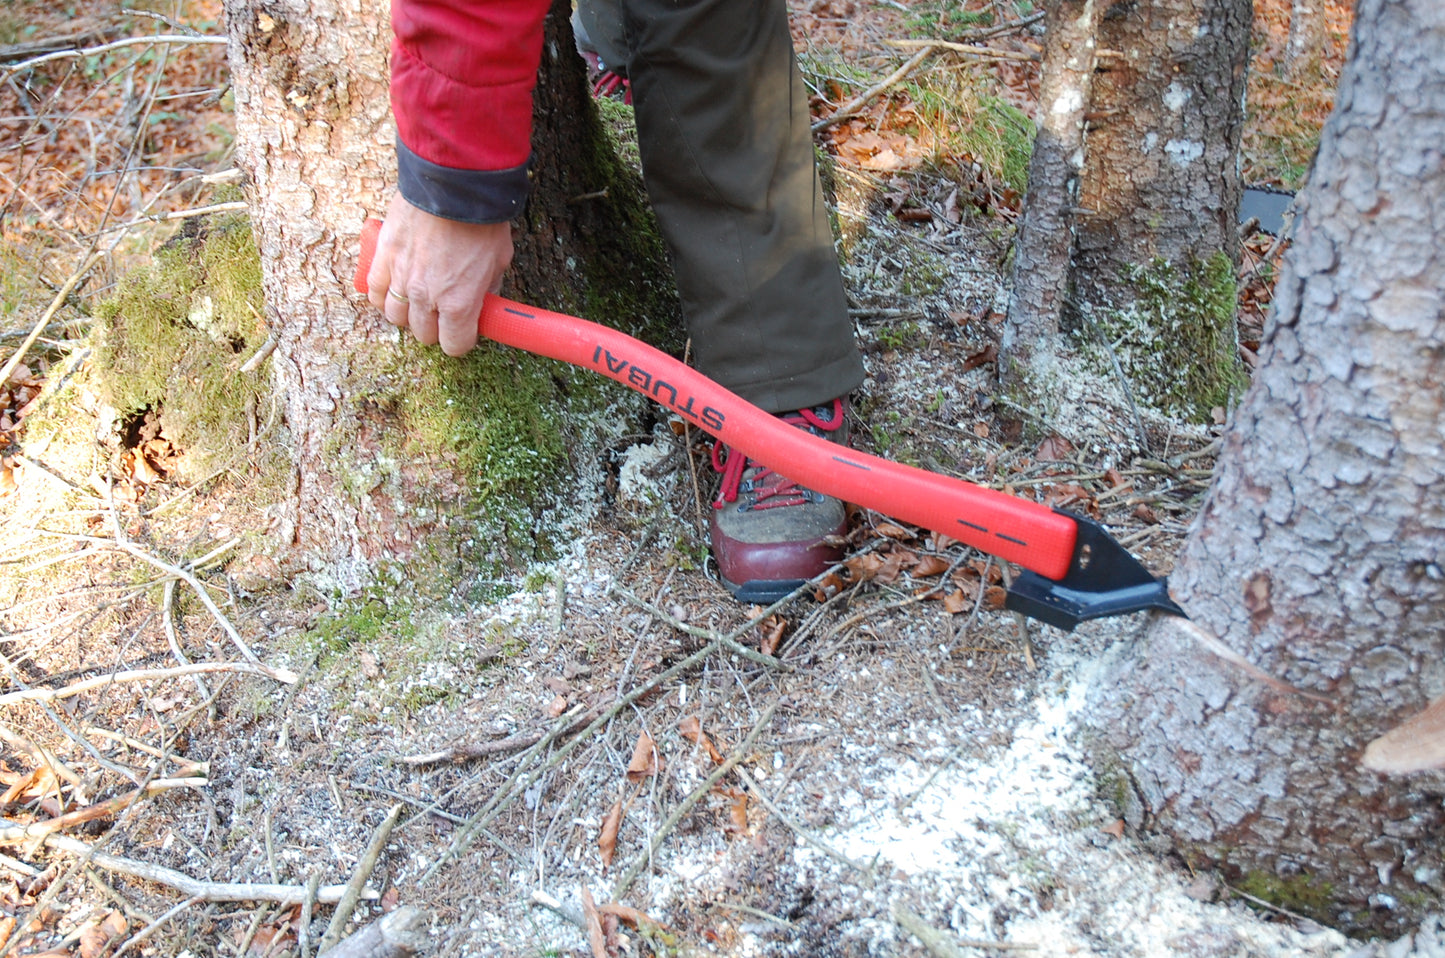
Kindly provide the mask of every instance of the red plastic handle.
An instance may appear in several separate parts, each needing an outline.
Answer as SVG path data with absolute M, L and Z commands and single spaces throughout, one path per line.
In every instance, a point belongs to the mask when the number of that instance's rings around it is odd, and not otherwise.
M 621 332 L 591 322 L 488 295 L 479 320 L 479 335 L 506 345 L 596 371 L 651 398 L 751 458 L 809 488 L 941 533 L 1057 581 L 1066 575 L 1072 561 L 1077 529 L 1075 521 L 1041 504 L 852 450 L 788 425 L 668 355 Z M 365 224 L 354 288 L 364 293 L 381 221 L 372 219 Z

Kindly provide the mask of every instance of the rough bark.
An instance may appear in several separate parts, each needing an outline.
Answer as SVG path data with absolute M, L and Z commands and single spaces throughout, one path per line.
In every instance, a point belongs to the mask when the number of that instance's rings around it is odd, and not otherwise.
M 1008 317 L 1001 340 L 1000 376 L 1005 387 L 1010 393 L 1026 393 L 1052 355 L 1069 286 L 1074 210 L 1077 203 L 1078 177 L 1083 164 L 1085 119 L 1095 65 L 1094 35 L 1097 27 L 1099 0 L 1058 0 L 1047 8 L 1045 43 L 1040 84 L 1038 128 L 1031 153 L 1025 202 L 1017 231 Z
M 1040 127 L 1031 161 L 1027 200 L 1015 247 L 1014 289 L 1000 352 L 1000 373 L 1015 401 L 1028 408 L 1046 408 L 1051 381 L 1047 373 L 1060 325 L 1078 324 L 1080 344 L 1107 376 L 1121 370 L 1134 396 L 1167 413 L 1206 420 L 1215 407 L 1236 399 L 1244 381 L 1234 330 L 1234 265 L 1239 250 L 1235 222 L 1241 192 L 1235 160 L 1242 129 L 1245 68 L 1251 21 L 1250 0 L 1158 0 L 1060 0 L 1050 7 L 1041 89 Z
M 528 471 L 527 458 L 566 458 L 570 375 L 484 345 L 461 363 L 408 344 L 350 286 L 362 220 L 383 211 L 395 178 L 388 96 L 388 6 L 354 0 L 225 0 L 236 108 L 238 165 L 245 171 L 265 280 L 267 319 L 278 342 L 274 367 L 296 463 L 295 492 L 278 529 L 292 559 L 330 576 L 342 591 L 360 586 L 381 561 L 414 557 L 423 546 L 440 561 L 483 565 L 515 557 L 530 529 L 546 474 Z M 626 277 L 661 272 L 660 243 L 604 244 L 608 237 L 633 237 L 639 212 L 636 177 L 622 176 L 604 140 L 572 42 L 566 3 L 558 1 L 549 20 L 535 122 L 536 190 L 517 240 L 510 292 L 548 307 L 576 311 L 582 303 L 631 302 L 630 314 L 647 314 L 660 298 L 653 287 L 638 295 Z M 447 437 L 464 434 L 472 441 L 451 444 Z
M 1095 692 L 1099 761 L 1127 773 L 1137 803 L 1130 818 L 1171 836 L 1188 859 L 1220 866 L 1233 883 L 1351 930 L 1398 931 L 1438 904 L 1445 887 L 1445 775 L 1438 771 L 1388 777 L 1360 767 L 1366 745 L 1414 716 L 1445 691 L 1445 314 L 1445 256 L 1436 237 L 1445 216 L 1445 71 L 1445 10 L 1432 0 L 1366 0 L 1357 11 L 1354 45 L 1309 187 L 1301 197 L 1296 243 L 1286 258 L 1259 372 L 1226 437 L 1215 484 L 1172 578 L 1176 597 L 1198 624 L 1266 673 L 1335 704 L 1333 708 L 1262 682 L 1211 654 L 1174 623 L 1156 623 Z
M 1207 260 L 1218 250 L 1237 260 L 1236 218 L 1240 196 L 1236 157 L 1242 129 L 1245 74 L 1252 13 L 1250 0 L 1154 0 L 1118 0 L 1103 12 L 1098 37 L 1100 64 L 1089 108 L 1088 148 L 1081 177 L 1079 205 L 1087 211 L 1077 225 L 1076 281 L 1082 301 L 1095 306 L 1130 303 L 1133 291 L 1121 274 L 1129 266 L 1145 266 L 1157 259 L 1180 265 Z

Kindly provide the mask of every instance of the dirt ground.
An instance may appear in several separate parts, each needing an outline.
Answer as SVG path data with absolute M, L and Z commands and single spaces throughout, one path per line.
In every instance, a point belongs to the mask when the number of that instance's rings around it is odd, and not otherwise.
M 1445 933 L 1437 923 L 1393 947 L 1359 943 L 1195 873 L 1125 825 L 1083 761 L 1077 717 L 1092 676 L 1138 632 L 1137 619 L 1091 623 L 1068 635 L 1001 610 L 1005 569 L 952 541 L 869 514 L 855 515 L 851 558 L 816 590 L 769 609 L 740 608 L 719 585 L 704 548 L 710 477 L 705 444 L 661 419 L 599 460 L 579 464 L 582 494 L 548 521 L 567 531 L 563 552 L 461 601 L 425 607 L 381 586 L 345 601 L 280 573 L 267 554 L 268 515 L 253 503 L 259 477 L 245 465 L 196 491 L 156 482 L 150 498 L 128 503 L 90 477 L 99 462 L 60 455 L 94 441 L 73 436 L 41 446 L 16 433 L 14 487 L 0 498 L 5 748 L 0 777 L 16 828 L 119 799 L 93 821 L 19 836 L 0 858 L 0 934 L 13 954 L 314 955 L 334 912 L 320 891 L 357 879 L 370 891 L 341 932 L 419 908 L 433 955 L 901 956 L 1020 953 L 1040 956 L 1445 955 Z M 1153 569 L 1165 573 L 1207 486 L 1216 429 L 1134 412 L 1111 377 L 1082 369 L 1062 389 L 1041 441 L 1011 442 L 1006 424 L 1021 417 L 994 396 L 992 354 L 1006 298 L 1004 267 L 1015 199 L 1002 184 L 908 160 L 919 138 L 880 114 L 874 127 L 851 126 L 833 137 L 848 290 L 869 373 L 853 434 L 857 447 L 1096 516 Z M 904 5 L 797 4 L 799 41 L 877 57 Z M 251 656 L 282 673 L 128 677 L 55 698 L 26 690 L 63 688 L 120 670 L 173 668 L 181 659 L 245 666 Z M 1027 103 L 1027 67 L 1001 70 L 1002 94 Z M 267 885 L 228 896 L 218 883 Z M 903 166 L 878 169 L 886 148 Z M 1027 51 L 1027 33 L 1000 48 Z

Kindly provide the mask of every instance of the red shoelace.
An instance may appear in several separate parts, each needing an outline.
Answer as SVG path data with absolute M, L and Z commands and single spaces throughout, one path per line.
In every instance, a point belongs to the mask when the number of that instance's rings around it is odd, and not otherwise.
M 737 501 L 743 493 L 750 497 L 746 509 L 768 509 L 801 505 L 811 501 L 823 501 L 821 494 L 806 489 L 772 470 L 737 452 L 720 441 L 714 444 L 711 455 L 713 468 L 723 475 L 717 499 L 712 503 L 715 509 Z M 819 407 L 799 410 L 779 416 L 783 421 L 822 436 L 842 428 L 844 419 L 842 399 L 835 399 L 831 405 L 831 413 L 827 420 L 817 414 Z M 750 478 L 743 478 L 749 469 L 757 470 Z

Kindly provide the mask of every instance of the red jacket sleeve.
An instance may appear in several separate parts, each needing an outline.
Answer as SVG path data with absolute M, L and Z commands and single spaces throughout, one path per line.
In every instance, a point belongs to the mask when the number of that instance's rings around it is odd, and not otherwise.
M 438 215 L 474 222 L 497 222 L 518 213 L 527 191 L 526 167 L 530 156 L 532 97 L 541 51 L 548 0 L 392 0 L 393 31 L 391 101 L 397 125 L 400 187 L 410 202 Z

